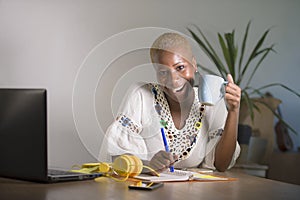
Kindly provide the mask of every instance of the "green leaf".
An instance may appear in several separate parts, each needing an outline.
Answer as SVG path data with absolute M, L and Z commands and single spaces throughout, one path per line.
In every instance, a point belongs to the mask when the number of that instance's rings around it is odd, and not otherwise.
M 243 91 L 242 94 L 243 92 L 243 97 L 249 112 L 252 123 L 254 120 L 254 105 L 247 92 Z
M 197 66 L 200 70 L 198 71 L 202 70 L 200 71 L 205 71 L 209 73 L 210 74 L 219 75 L 217 74 L 209 68 L 204 66 L 200 64 L 197 64 Z
M 225 37 L 227 44 L 229 56 L 229 62 L 228 67 L 230 74 L 233 76 L 234 80 L 236 76 L 235 75 L 235 57 L 236 57 L 235 53 L 234 38 L 235 31 L 233 29 L 232 33 L 229 33 L 225 34 Z
M 273 44 L 272 46 L 261 51 L 256 54 L 258 55 L 264 52 L 265 52 L 264 54 L 260 59 L 253 70 L 246 84 L 246 87 L 249 85 L 253 77 L 261 63 L 272 49 L 273 49 Z
M 218 34 L 219 42 L 222 49 L 223 55 L 226 62 L 227 66 L 230 66 L 231 65 L 229 51 L 221 34 L 219 32 Z
M 192 34 L 192 36 L 198 44 L 200 47 L 208 56 L 216 66 L 220 74 L 227 73 L 225 68 L 223 64 L 219 58 L 211 45 L 205 36 L 199 28 L 195 26 L 203 38 L 206 43 L 206 44 L 190 29 L 187 30 Z M 207 47 L 206 45 L 207 43 Z
M 282 117 L 282 116 L 275 111 L 274 110 L 270 105 L 264 102 L 259 101 L 261 102 L 259 103 L 261 103 L 273 113 L 275 117 L 279 120 L 285 125 L 286 125 L 286 127 L 290 130 L 296 135 L 297 135 L 297 131 L 288 124 Z
M 240 77 L 241 74 L 241 69 L 243 61 L 244 54 L 246 46 L 248 34 L 250 28 L 251 22 L 252 21 L 249 21 L 246 28 L 244 36 L 243 43 L 242 41 L 241 53 L 239 61 L 238 73 Z
M 269 32 L 270 29 L 266 30 L 255 46 L 250 55 L 247 62 L 246 63 L 243 69 L 240 78 L 239 76 L 239 80 L 243 80 L 242 79 L 244 76 L 247 70 L 249 65 L 254 58 L 259 54 L 256 53 L 260 50 L 259 49 L 262 45 L 266 37 Z
M 294 90 L 283 84 L 279 83 L 272 83 L 267 85 L 266 85 L 259 88 L 256 90 L 260 90 L 265 89 L 270 87 L 279 86 L 287 90 L 295 95 L 300 98 L 300 94 Z
M 247 87 L 243 90 L 248 91 L 246 92 L 250 95 L 248 96 L 253 96 L 251 95 L 256 94 L 260 97 L 264 97 L 266 95 L 264 93 L 259 90 L 248 86 L 249 87 Z
M 250 86 L 252 80 L 257 71 L 262 65 L 262 63 L 271 52 L 276 52 L 274 49 L 274 43 L 267 47 L 264 47 L 265 40 L 269 33 L 270 29 L 265 30 L 262 35 L 254 45 L 253 49 L 248 50 L 250 51 L 249 58 L 245 59 L 248 43 L 248 37 L 251 25 L 251 19 L 247 24 L 243 37 L 241 46 L 235 44 L 235 31 L 233 28 L 232 32 L 225 33 L 224 35 L 217 33 L 219 46 L 216 47 L 221 48 L 222 55 L 222 61 L 216 51 L 213 47 L 204 34 L 196 25 L 197 30 L 198 30 L 197 34 L 190 29 L 188 29 L 192 36 L 199 45 L 200 47 L 208 57 L 215 65 L 215 66 L 224 79 L 228 73 L 232 74 L 234 80 L 237 85 L 241 87 L 242 82 L 246 84 L 241 88 L 242 90 L 241 103 L 245 103 L 248 108 L 249 114 L 253 123 L 254 117 L 254 110 L 260 111 L 258 107 L 255 103 L 255 99 L 251 98 L 252 95 L 263 97 L 266 95 L 262 92 L 270 87 L 277 86 L 281 87 L 296 95 L 300 99 L 300 94 L 294 90 L 282 84 L 278 83 L 274 83 L 263 86 L 259 88 L 254 88 Z M 198 65 L 202 70 L 214 75 L 216 73 L 210 68 L 201 65 Z M 292 130 L 292 128 L 287 123 L 286 125 Z M 197 36 L 198 33 L 201 36 Z M 238 51 L 240 46 L 240 52 Z M 238 61 L 238 64 L 235 62 Z

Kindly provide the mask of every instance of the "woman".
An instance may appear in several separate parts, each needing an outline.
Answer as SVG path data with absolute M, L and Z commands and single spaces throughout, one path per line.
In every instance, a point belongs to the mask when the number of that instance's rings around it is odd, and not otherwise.
M 145 165 L 147 165 L 158 171 L 162 171 L 173 165 L 178 168 L 187 167 L 204 167 L 224 171 L 233 166 L 239 154 L 240 150 L 237 140 L 237 132 L 240 102 L 241 90 L 238 86 L 234 84 L 232 77 L 228 75 L 228 83 L 225 89 L 225 98 L 213 106 L 205 106 L 200 103 L 198 99 L 197 93 L 198 88 L 193 87 L 195 75 L 197 68 L 196 62 L 193 56 L 191 47 L 188 41 L 182 36 L 176 33 L 165 33 L 155 40 L 150 50 L 150 56 L 156 72 L 158 84 L 139 84 L 132 89 L 120 111 L 116 119 L 108 129 L 104 141 L 102 155 L 107 155 L 107 157 L 101 159 L 107 161 L 116 156 L 127 153 L 136 155 L 142 159 Z M 161 133 L 161 128 L 163 128 L 167 137 L 167 141 L 169 145 L 170 151 L 166 153 Z

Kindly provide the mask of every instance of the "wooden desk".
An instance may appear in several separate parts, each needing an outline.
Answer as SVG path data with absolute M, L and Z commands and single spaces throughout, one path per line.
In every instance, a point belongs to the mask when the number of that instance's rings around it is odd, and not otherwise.
M 274 151 L 270 159 L 269 168 L 267 175 L 267 178 L 271 179 L 285 182 L 300 185 L 300 174 L 299 170 L 300 160 L 300 152 L 284 152 Z
M 153 191 L 130 190 L 127 186 L 129 184 L 125 182 L 116 182 L 105 177 L 101 182 L 89 181 L 70 182 L 50 184 L 43 184 L 20 181 L 10 179 L 0 178 L 0 200 L 7 200 L 25 199 L 36 200 L 62 200 L 66 199 L 75 200 L 81 200 L 85 199 L 89 200 L 98 199 L 120 199 L 137 200 L 170 199 L 174 200 L 179 199 L 190 199 L 188 200 L 197 199 L 244 199 L 281 199 L 299 199 L 300 193 L 300 186 L 266 179 L 229 171 L 224 173 L 219 173 L 219 175 L 238 178 L 238 180 L 229 182 L 187 182 L 167 183 L 162 187 Z

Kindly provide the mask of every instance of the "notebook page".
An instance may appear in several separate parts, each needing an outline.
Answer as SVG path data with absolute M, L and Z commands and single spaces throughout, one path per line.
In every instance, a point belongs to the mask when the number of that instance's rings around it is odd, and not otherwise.
M 198 180 L 209 181 L 228 180 L 228 178 L 215 176 L 211 174 L 203 173 L 199 173 L 190 171 L 186 171 L 175 169 L 174 172 L 166 171 L 162 173 L 160 173 L 160 176 L 153 176 L 145 174 L 142 174 L 138 176 L 135 176 L 135 179 L 136 178 L 147 181 L 156 182 L 178 181 Z
M 159 182 L 176 181 L 187 181 L 192 179 L 194 172 L 191 172 L 179 170 L 175 169 L 174 172 L 167 171 L 160 173 L 160 176 L 153 176 L 145 174 L 141 174 L 137 176 L 133 177 L 135 178 L 148 181 L 155 182 Z

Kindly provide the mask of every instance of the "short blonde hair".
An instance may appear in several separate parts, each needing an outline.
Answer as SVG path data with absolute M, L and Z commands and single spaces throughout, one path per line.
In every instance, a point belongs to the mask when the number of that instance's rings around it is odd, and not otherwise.
M 172 32 L 168 32 L 170 33 L 165 33 L 160 36 L 155 40 L 150 49 L 150 54 L 151 60 L 154 64 L 157 60 L 159 55 L 162 51 L 167 51 L 169 52 L 178 54 L 185 58 L 186 60 L 191 61 L 193 56 L 192 52 L 192 48 L 188 40 L 180 34 Z

